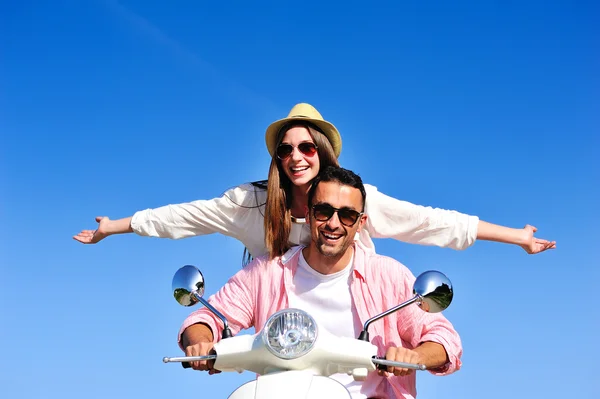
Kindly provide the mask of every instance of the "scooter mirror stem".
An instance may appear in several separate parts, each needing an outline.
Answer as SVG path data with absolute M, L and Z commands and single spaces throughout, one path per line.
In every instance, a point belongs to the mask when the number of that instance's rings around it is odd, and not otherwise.
M 229 327 L 225 327 L 222 332 L 222 339 L 231 338 L 233 336 L 231 330 L 230 331 Z
M 222 321 L 224 326 L 222 336 L 224 338 L 229 338 L 233 335 L 232 334 L 229 328 L 227 319 L 207 301 L 202 298 L 197 292 L 194 292 L 193 294 L 195 298 L 214 314 Z
M 421 296 L 416 294 L 413 298 L 408 300 L 403 303 L 396 306 L 382 313 L 371 318 L 365 322 L 363 329 L 358 338 L 360 340 L 364 341 L 369 342 L 369 337 L 368 328 L 371 323 L 380 319 L 405 307 L 413 303 L 421 300 Z

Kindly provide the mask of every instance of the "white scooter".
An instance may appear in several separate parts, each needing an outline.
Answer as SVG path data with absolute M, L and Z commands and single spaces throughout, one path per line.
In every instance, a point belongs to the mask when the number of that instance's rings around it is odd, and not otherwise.
M 196 267 L 187 265 L 178 270 L 173 279 L 173 289 L 176 300 L 183 306 L 191 306 L 200 302 L 223 321 L 224 327 L 222 334 L 223 339 L 214 345 L 213 354 L 205 356 L 163 358 L 163 362 L 182 362 L 184 367 L 190 367 L 188 362 L 207 360 L 214 361 L 214 368 L 221 371 L 250 371 L 259 375 L 256 380 L 246 383 L 238 388 L 230 395 L 228 399 L 279 399 L 284 391 L 286 399 L 351 399 L 351 395 L 342 384 L 328 376 L 337 373 L 347 373 L 359 381 L 366 379 L 368 373 L 389 366 L 425 370 L 424 365 L 390 361 L 377 357 L 377 347 L 369 342 L 368 326 L 373 322 L 414 303 L 424 311 L 434 313 L 443 311 L 450 305 L 453 295 L 452 284 L 445 275 L 436 271 L 427 271 L 418 276 L 413 287 L 413 298 L 366 321 L 358 339 L 336 337 L 319 327 L 313 318 L 303 310 L 291 308 L 280 310 L 268 319 L 262 330 L 253 335 L 240 335 L 233 338 L 226 318 L 202 298 L 204 291 L 204 278 Z

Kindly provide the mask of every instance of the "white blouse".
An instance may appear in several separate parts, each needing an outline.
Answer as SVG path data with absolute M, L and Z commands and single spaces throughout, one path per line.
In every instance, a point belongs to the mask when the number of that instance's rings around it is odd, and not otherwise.
M 140 211 L 134 214 L 131 223 L 132 230 L 138 235 L 177 239 L 213 233 L 219 233 L 236 238 L 247 248 L 252 256 L 257 257 L 268 253 L 264 241 L 264 213 L 267 190 L 247 183 L 228 190 L 223 196 L 209 200 L 201 200 Z M 368 217 L 364 228 L 357 235 L 356 239 L 360 241 L 364 247 L 374 250 L 373 238 L 392 238 L 408 243 L 446 247 L 462 250 L 475 243 L 479 218 L 454 211 L 416 205 L 387 196 L 379 192 L 376 187 L 365 184 L 366 195 L 365 213 Z M 308 245 L 310 241 L 310 230 L 308 224 L 300 223 L 292 223 L 290 241 L 292 245 Z

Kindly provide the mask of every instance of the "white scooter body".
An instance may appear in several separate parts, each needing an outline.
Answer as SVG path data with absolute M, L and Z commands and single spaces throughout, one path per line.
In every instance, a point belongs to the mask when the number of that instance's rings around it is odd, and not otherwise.
M 242 386 L 228 397 L 232 399 L 268 399 L 272 398 L 307 399 L 327 398 L 332 399 L 348 399 L 352 397 L 342 384 L 326 376 L 338 373 L 347 373 L 354 376 L 355 380 L 364 380 L 369 372 L 377 369 L 371 360 L 377 353 L 377 347 L 368 342 L 350 338 L 341 338 L 332 335 L 324 329 L 320 329 L 318 337 L 311 351 L 305 355 L 295 359 L 282 359 L 274 355 L 266 348 L 260 332 L 254 335 L 243 335 L 222 340 L 213 346 L 217 355 L 214 368 L 223 371 L 239 371 L 247 370 L 259 374 L 257 379 Z
M 336 399 L 351 399 L 351 395 L 343 385 L 337 381 L 327 377 L 315 375 L 306 371 L 282 371 L 262 376 L 241 386 L 228 397 L 230 399 L 248 399 L 252 398 L 269 399 L 280 399 L 284 397 L 287 399 L 321 399 L 325 398 Z

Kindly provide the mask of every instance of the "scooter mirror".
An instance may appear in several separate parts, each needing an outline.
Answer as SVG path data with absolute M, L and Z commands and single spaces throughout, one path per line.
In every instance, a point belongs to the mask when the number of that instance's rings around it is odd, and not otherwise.
M 202 298 L 205 289 L 203 276 L 199 269 L 191 265 L 187 265 L 180 268 L 175 274 L 172 281 L 172 287 L 175 299 L 183 306 L 192 306 L 198 303 L 198 299 L 194 296 L 194 292 Z
M 452 301 L 453 297 L 453 290 L 451 282 L 443 273 L 436 271 L 426 271 L 418 276 L 413 286 L 413 294 L 417 295 L 421 298 L 418 304 L 423 311 L 430 313 L 437 313 L 446 309 Z

